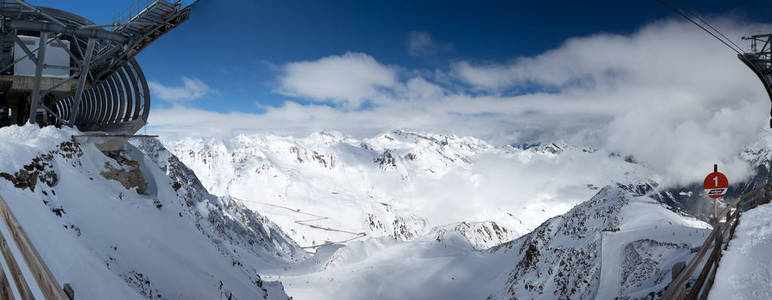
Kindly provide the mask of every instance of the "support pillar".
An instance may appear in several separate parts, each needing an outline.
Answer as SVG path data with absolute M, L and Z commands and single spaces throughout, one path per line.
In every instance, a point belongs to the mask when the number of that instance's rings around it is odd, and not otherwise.
M 75 97 L 73 98 L 74 102 L 72 108 L 69 118 L 69 123 L 74 126 L 75 125 L 75 121 L 80 111 L 80 106 L 84 90 L 86 79 L 87 79 L 93 52 L 95 45 L 95 39 L 88 39 L 87 47 L 86 50 L 81 67 L 81 71 L 79 77 L 78 84 L 76 88 Z
M 45 56 L 47 45 L 48 32 L 40 32 L 39 44 L 38 51 L 36 59 L 36 66 L 35 75 L 34 79 L 33 84 L 32 94 L 30 98 L 30 116 L 28 122 L 34 124 L 36 123 L 37 111 L 40 101 L 40 87 L 42 74 L 45 62 Z

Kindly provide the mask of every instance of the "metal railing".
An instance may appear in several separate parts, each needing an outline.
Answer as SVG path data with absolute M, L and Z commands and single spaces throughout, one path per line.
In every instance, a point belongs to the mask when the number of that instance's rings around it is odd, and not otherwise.
M 136 15 L 147 7 L 152 3 L 157 0 L 134 0 L 129 7 L 120 12 L 112 17 L 113 23 L 127 23 Z
M 732 239 L 736 228 L 739 223 L 740 214 L 744 211 L 771 201 L 767 196 L 767 190 L 772 188 L 772 183 L 757 188 L 739 197 L 724 208 L 715 220 L 714 230 L 699 249 L 691 261 L 682 269 L 664 292 L 662 299 L 706 299 L 712 287 L 722 254 L 722 249 L 727 249 L 728 241 Z M 710 255 L 703 265 L 698 277 L 691 286 L 687 293 L 687 286 L 691 281 L 692 276 L 702 262 L 704 257 L 712 249 Z M 751 200 L 741 204 L 743 199 L 751 199 Z
M 66 284 L 62 289 L 50 270 L 47 266 L 11 211 L 5 200 L 0 195 L 0 214 L 9 233 L 24 261 L 29 272 L 32 276 L 38 287 L 41 294 L 48 300 L 74 300 L 74 295 L 72 288 Z M 9 279 L 2 268 L 0 268 L 0 299 L 14 300 L 14 289 L 21 299 L 25 300 L 30 299 L 34 299 L 33 293 L 28 284 L 29 278 L 24 278 L 22 270 L 11 250 L 11 246 L 5 236 L 0 231 L 0 252 L 14 282 L 14 287 L 9 283 Z

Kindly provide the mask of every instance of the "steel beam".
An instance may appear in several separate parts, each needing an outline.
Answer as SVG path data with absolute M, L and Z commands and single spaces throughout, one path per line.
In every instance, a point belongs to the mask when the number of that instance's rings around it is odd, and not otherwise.
M 33 53 L 19 37 L 15 34 L 13 34 L 13 39 L 16 44 L 20 46 L 20 47 L 26 54 L 33 63 L 37 64 L 37 58 Z
M 21 108 L 13 110 L 24 114 L 23 109 L 29 108 L 29 123 L 39 123 L 38 112 L 44 110 L 58 119 L 57 124 L 70 124 L 86 131 L 92 130 L 128 134 L 137 132 L 147 121 L 150 104 L 149 90 L 143 73 L 133 56 L 148 44 L 186 20 L 191 7 L 180 9 L 180 3 L 173 4 L 166 1 L 153 1 L 131 21 L 127 23 L 96 24 L 83 17 L 64 11 L 51 8 L 31 6 L 23 0 L 13 2 L 13 7 L 0 7 L 0 14 L 6 17 L 1 27 L 5 28 L 7 45 L 18 45 L 16 57 L 5 58 L 0 72 L 12 70 L 14 65 L 27 58 L 35 65 L 35 77 L 27 79 L 33 88 L 23 92 L 26 102 L 20 102 Z M 50 66 L 45 64 L 46 50 L 50 59 L 54 53 L 46 45 L 59 45 L 70 56 L 71 67 Z M 38 48 L 31 47 L 21 41 L 20 31 L 36 37 L 42 31 Z M 69 70 L 61 80 L 52 81 L 44 76 L 51 69 Z M 52 99 L 53 103 L 44 102 L 54 95 L 58 97 L 63 94 L 55 92 L 72 84 L 72 92 L 68 90 L 63 98 Z M 69 39 L 69 47 L 63 45 Z M 104 30 L 111 26 L 115 30 Z
M 87 76 L 89 74 L 90 64 L 91 59 L 95 45 L 96 41 L 93 39 L 89 39 L 87 43 L 86 53 L 81 66 L 82 66 L 79 79 L 74 98 L 73 109 L 70 115 L 70 124 L 74 124 L 78 114 L 80 110 L 80 106 Z
M 47 40 L 48 32 L 40 32 L 38 52 L 34 79 L 33 83 L 32 94 L 30 97 L 30 117 L 28 122 L 34 124 L 36 123 L 37 109 L 40 102 L 40 85 L 44 64 L 47 45 Z
M 7 71 L 9 69 L 17 63 L 26 58 L 30 57 L 30 55 L 29 54 L 25 54 L 25 55 L 15 60 L 10 64 L 6 66 L 2 69 L 0 69 L 0 73 Z M 37 46 L 39 47 L 34 50 L 31 51 L 33 52 L 38 51 L 41 45 L 39 45 Z M 46 45 L 55 39 L 52 38 L 47 41 Z M 57 34 L 55 37 L 55 38 L 60 36 L 62 34 Z M 34 58 L 34 55 L 31 57 Z
M 72 59 L 78 66 L 79 67 L 81 66 L 81 62 L 77 58 L 70 50 L 69 47 L 65 47 L 64 43 L 58 38 L 58 35 L 54 37 L 54 40 L 58 46 L 64 49 Z
M 40 96 L 43 97 L 44 97 L 55 90 L 59 87 L 65 84 L 76 77 L 77 77 L 81 74 L 77 73 L 74 73 L 74 74 L 65 79 L 64 79 L 51 87 L 48 89 L 42 92 Z
M 31 5 L 27 4 L 25 1 L 21 0 L 16 0 L 16 2 L 17 2 L 23 6 L 34 11 L 38 14 L 41 15 L 47 19 L 61 26 L 65 26 L 66 25 L 57 19 L 44 12 L 40 9 Z
M 27 31 L 44 31 L 68 34 L 76 35 L 81 37 L 115 41 L 119 43 L 124 43 L 127 38 L 119 33 L 108 31 L 101 29 L 86 29 L 72 28 L 52 23 L 45 23 L 33 21 L 21 20 L 13 20 L 8 23 L 9 28 L 16 30 Z

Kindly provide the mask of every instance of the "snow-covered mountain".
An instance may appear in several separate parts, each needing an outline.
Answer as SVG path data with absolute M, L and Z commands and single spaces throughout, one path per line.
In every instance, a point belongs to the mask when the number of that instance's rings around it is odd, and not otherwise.
M 120 152 L 102 153 L 94 145 L 71 140 L 75 130 L 13 126 L 0 129 L 0 152 L 6 159 L 0 161 L 0 194 L 6 199 L 58 280 L 71 284 L 82 298 L 286 299 L 288 295 L 301 299 L 367 299 L 656 298 L 670 281 L 672 265 L 689 259 L 711 230 L 709 225 L 686 214 L 675 194 L 686 198 L 683 188 L 660 189 L 655 175 L 629 157 L 559 142 L 519 147 L 496 147 L 475 138 L 400 131 L 389 132 L 369 139 L 356 139 L 325 131 L 302 139 L 269 135 L 243 135 L 227 141 L 196 139 L 160 142 L 152 139 L 135 140 Z M 768 157 L 772 138 L 763 138 L 740 154 L 757 169 L 767 171 L 762 162 Z M 765 173 L 752 176 L 742 187 L 751 189 Z
M 413 132 L 395 131 L 362 140 L 324 131 L 302 139 L 269 135 L 242 135 L 230 140 L 188 139 L 163 142 L 201 177 L 205 186 L 222 195 L 231 195 L 249 207 L 264 213 L 304 246 L 326 244 L 309 260 L 265 272 L 269 278 L 282 281 L 290 294 L 301 299 L 422 298 L 438 299 L 581 298 L 656 298 L 670 281 L 672 264 L 691 259 L 691 249 L 702 244 L 711 226 L 687 214 L 702 216 L 701 185 L 661 188 L 657 183 L 658 178 L 632 157 L 558 142 L 514 147 L 497 147 L 473 138 Z M 757 171 L 750 179 L 732 186 L 737 195 L 764 182 L 768 144 L 763 138 L 740 155 Z
M 672 212 L 652 198 L 634 194 L 618 186 L 606 186 L 591 198 L 562 215 L 552 218 L 531 232 L 517 239 L 486 250 L 477 250 L 461 232 L 449 231 L 441 240 L 429 235 L 405 242 L 382 238 L 352 242 L 345 246 L 338 245 L 322 247 L 312 259 L 288 268 L 266 271 L 270 278 L 282 281 L 290 294 L 300 299 L 566 299 L 655 298 L 670 282 L 670 271 L 674 263 L 689 260 L 693 254 L 689 249 L 699 246 L 710 232 L 710 226 L 704 222 Z
M 461 231 L 479 248 L 486 248 L 515 238 L 532 230 L 549 218 L 562 213 L 596 193 L 598 188 L 608 184 L 647 185 L 655 177 L 644 168 L 620 156 L 593 149 L 554 143 L 524 147 L 497 147 L 476 138 L 405 131 L 393 131 L 370 138 L 356 139 L 333 132 L 320 132 L 304 138 L 285 137 L 270 135 L 241 135 L 229 140 L 191 138 L 163 141 L 169 150 L 194 171 L 208 190 L 216 195 L 231 196 L 247 206 L 266 215 L 300 244 L 306 247 L 365 238 L 386 236 L 401 240 L 411 240 L 426 234 L 442 235 L 450 229 Z
M 502 298 L 588 298 L 609 299 L 619 297 L 641 298 L 661 292 L 670 282 L 670 270 L 674 263 L 691 259 L 691 248 L 700 246 L 712 229 L 710 225 L 701 221 L 672 212 L 653 199 L 642 195 L 636 195 L 617 187 L 606 187 L 591 199 L 577 206 L 565 214 L 549 220 L 523 238 L 494 248 L 494 252 L 514 252 L 516 266 L 508 275 L 506 288 L 496 294 Z
M 287 299 L 281 283 L 265 281 L 259 275 L 261 269 L 303 259 L 308 255 L 275 225 L 262 216 L 228 197 L 219 197 L 209 194 L 189 170 L 155 142 L 139 143 L 141 150 L 129 145 L 124 152 L 105 155 L 92 144 L 80 144 L 72 140 L 72 135 L 81 134 L 74 130 L 49 127 L 40 129 L 33 125 L 0 128 L 0 154 L 0 194 L 5 199 L 56 278 L 62 283 L 70 283 L 79 299 L 255 299 L 260 298 Z

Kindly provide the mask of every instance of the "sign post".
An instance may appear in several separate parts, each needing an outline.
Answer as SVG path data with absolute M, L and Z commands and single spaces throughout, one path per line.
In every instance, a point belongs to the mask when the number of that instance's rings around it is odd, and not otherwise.
M 714 164 L 714 172 L 709 174 L 705 179 L 703 187 L 707 195 L 711 198 L 713 198 L 713 216 L 716 223 L 718 222 L 717 217 L 717 200 L 725 195 L 728 189 L 728 180 L 726 176 L 717 170 L 717 164 Z

